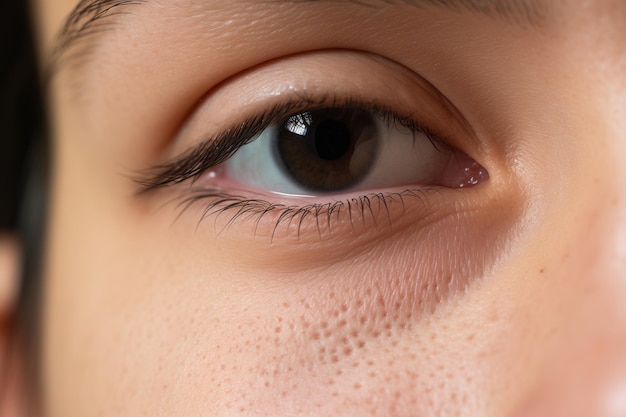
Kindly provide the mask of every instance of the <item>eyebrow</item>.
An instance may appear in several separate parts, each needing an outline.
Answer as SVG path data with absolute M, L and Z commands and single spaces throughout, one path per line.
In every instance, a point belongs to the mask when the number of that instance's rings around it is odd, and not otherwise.
M 494 19 L 500 19 L 512 24 L 524 27 L 531 26 L 537 26 L 542 19 L 543 15 L 540 5 L 536 0 L 291 0 L 293 4 L 318 2 L 335 3 L 349 3 L 363 7 L 408 6 L 416 7 L 420 9 L 431 8 L 438 8 L 454 13 L 468 12 L 481 14 Z M 57 38 L 49 60 L 47 72 L 52 76 L 62 65 L 61 60 L 67 61 L 80 55 L 67 56 L 68 50 L 81 41 L 108 30 L 115 24 L 113 17 L 128 13 L 127 7 L 143 4 L 151 0 L 80 0 L 68 17 Z M 289 0 L 264 0 L 269 3 L 285 3 Z
M 48 78 L 56 72 L 62 65 L 61 61 L 65 57 L 65 61 L 71 60 L 74 57 L 67 57 L 66 54 L 74 45 L 78 44 L 81 40 L 86 39 L 110 29 L 113 23 L 110 18 L 126 13 L 124 6 L 138 5 L 146 2 L 148 0 L 80 0 L 66 19 L 64 24 L 57 36 L 54 46 L 44 69 L 45 77 Z

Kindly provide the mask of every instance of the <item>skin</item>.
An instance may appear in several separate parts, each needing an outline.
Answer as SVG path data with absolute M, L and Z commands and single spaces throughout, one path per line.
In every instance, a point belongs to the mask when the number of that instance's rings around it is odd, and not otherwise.
M 626 117 L 625 2 L 617 0 L 543 2 L 543 18 L 537 25 L 520 25 L 475 13 L 396 5 L 375 9 L 340 2 L 272 5 L 253 1 L 213 0 L 192 6 L 187 1 L 155 1 L 130 9 L 113 29 L 80 50 L 90 58 L 68 62 L 54 75 L 49 92 L 54 145 L 54 169 L 42 325 L 42 416 L 236 415 L 281 416 L 623 416 L 626 412 L 626 250 Z M 273 221 L 239 221 L 227 225 L 228 215 L 198 222 L 204 210 L 201 202 L 182 212 L 175 205 L 191 191 L 188 182 L 141 195 L 133 176 L 190 150 L 203 135 L 217 133 L 240 121 L 241 114 L 262 109 L 292 90 L 359 94 L 398 109 L 417 108 L 415 116 L 437 131 L 445 131 L 453 146 L 483 165 L 490 177 L 474 188 L 442 190 L 390 205 L 390 224 L 366 216 L 351 225 L 345 220 L 319 232 L 314 222 L 304 222 L 300 233 L 283 226 L 272 240 Z M 51 52 L 56 34 L 76 2 L 72 0 L 38 2 L 36 17 L 43 60 Z M 455 111 L 435 100 L 402 72 L 412 73 L 445 96 Z M 292 201 L 265 193 L 279 203 Z

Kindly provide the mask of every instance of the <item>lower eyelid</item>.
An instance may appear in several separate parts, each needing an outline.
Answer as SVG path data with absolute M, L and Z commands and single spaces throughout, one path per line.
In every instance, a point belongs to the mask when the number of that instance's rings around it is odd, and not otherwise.
M 339 197 L 332 201 L 301 198 L 282 198 L 275 196 L 270 200 L 267 195 L 255 195 L 248 192 L 239 196 L 232 190 L 204 189 L 198 188 L 178 200 L 178 206 L 182 213 L 193 212 L 187 217 L 196 219 L 198 228 L 208 228 L 209 233 L 241 241 L 253 237 L 257 241 L 263 241 L 277 245 L 292 245 L 299 248 L 322 240 L 331 246 L 334 240 L 341 240 L 346 237 L 357 238 L 361 241 L 376 240 L 406 227 L 422 228 L 447 216 L 460 214 L 459 206 L 455 200 L 460 191 L 434 186 L 420 188 L 389 190 L 383 192 Z

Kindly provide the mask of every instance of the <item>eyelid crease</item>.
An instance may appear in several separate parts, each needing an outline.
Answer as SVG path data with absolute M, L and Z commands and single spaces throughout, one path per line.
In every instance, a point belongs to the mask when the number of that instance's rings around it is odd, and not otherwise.
M 141 187 L 137 195 L 145 194 L 190 180 L 195 180 L 205 172 L 230 158 L 236 151 L 256 138 L 261 131 L 295 113 L 329 107 L 335 107 L 358 108 L 376 113 L 390 123 L 396 123 L 412 130 L 417 133 L 423 133 L 433 145 L 439 150 L 443 148 L 448 150 L 452 148 L 445 136 L 421 124 L 412 115 L 402 115 L 386 106 L 353 98 L 325 97 L 318 98 L 310 97 L 305 94 L 300 94 L 293 100 L 279 104 L 257 115 L 248 118 L 244 122 L 229 128 L 216 136 L 203 141 L 197 146 L 169 163 L 158 165 L 143 172 L 133 181 Z

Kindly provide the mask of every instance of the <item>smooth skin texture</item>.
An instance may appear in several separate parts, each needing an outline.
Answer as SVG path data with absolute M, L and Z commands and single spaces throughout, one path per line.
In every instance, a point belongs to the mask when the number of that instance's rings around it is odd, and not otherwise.
M 626 3 L 619 0 L 538 2 L 541 18 L 531 24 L 464 10 L 412 6 L 404 2 L 273 2 L 242 0 L 154 0 L 124 7 L 103 32 L 70 50 L 51 80 L 49 101 L 54 138 L 52 196 L 42 322 L 42 416 L 406 416 L 617 417 L 626 415 L 626 121 Z M 276 215 L 231 221 L 232 214 L 202 218 L 207 201 L 200 201 L 181 211 L 177 204 L 192 192 L 189 181 L 141 194 L 135 178 L 293 93 L 357 97 L 409 113 L 489 171 L 489 179 L 471 188 L 444 188 L 389 203 L 387 214 L 374 210 L 349 220 L 346 209 L 333 220 L 303 220 L 299 231 L 291 225 L 276 226 Z M 36 3 L 42 61 L 52 53 L 57 35 L 75 0 L 51 0 Z M 276 203 L 301 204 L 301 199 L 264 193 L 264 198 Z M 237 192 L 258 196 L 240 183 Z M 318 197 L 345 201 L 352 196 Z M 215 180 L 209 176 L 199 180 L 200 186 Z M 401 184 L 379 192 L 404 190 Z

